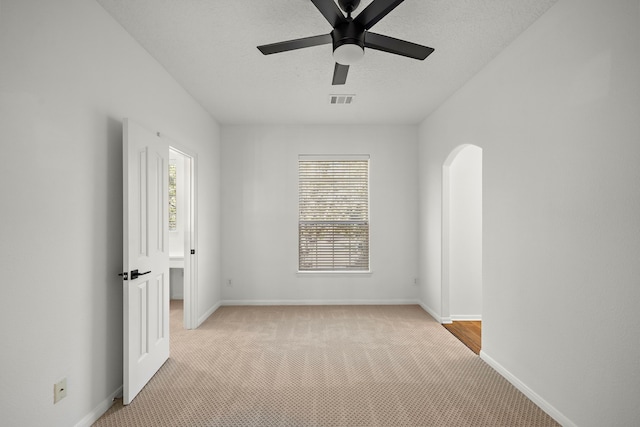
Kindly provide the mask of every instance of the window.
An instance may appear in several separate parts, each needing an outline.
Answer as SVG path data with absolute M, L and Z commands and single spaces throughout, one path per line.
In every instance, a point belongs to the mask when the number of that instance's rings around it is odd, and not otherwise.
M 369 191 L 368 186 L 369 156 L 343 156 L 339 157 L 299 156 L 299 271 L 369 271 Z
M 176 180 L 177 174 L 175 161 L 171 161 L 169 164 L 169 231 L 177 231 L 177 203 L 176 184 Z

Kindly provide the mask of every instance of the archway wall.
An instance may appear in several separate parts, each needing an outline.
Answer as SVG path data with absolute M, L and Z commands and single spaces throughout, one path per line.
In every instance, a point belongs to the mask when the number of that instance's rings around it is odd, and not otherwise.
M 449 295 L 443 295 L 442 288 L 443 281 L 449 281 L 447 274 L 450 269 L 442 263 L 448 260 L 442 256 L 443 240 L 449 238 L 442 232 L 448 230 L 447 222 L 449 217 L 443 217 L 443 202 L 449 194 L 443 194 L 443 186 L 448 184 L 444 182 L 443 167 L 450 167 L 458 154 L 471 145 L 463 142 L 473 140 L 471 135 L 466 139 L 442 138 L 436 143 L 425 143 L 432 138 L 430 133 L 424 122 L 419 129 L 419 137 L 421 142 L 419 146 L 419 232 L 419 263 L 418 261 L 420 299 L 422 307 L 441 323 L 451 321 L 448 304 Z M 433 115 L 439 115 L 437 110 Z M 445 293 L 449 289 L 445 286 Z
M 467 144 L 454 148 L 443 165 L 443 210 L 442 265 L 443 275 L 442 286 L 449 288 L 442 291 L 442 315 L 453 320 L 481 320 L 482 306 L 482 149 L 476 145 Z
M 421 306 L 441 323 L 449 323 L 454 318 L 476 319 L 480 317 L 482 301 L 480 286 L 482 278 L 482 242 L 480 236 L 479 260 L 473 268 L 464 267 L 464 272 L 450 277 L 450 256 L 443 256 L 443 250 L 449 255 L 450 228 L 449 201 L 450 192 L 442 190 L 451 186 L 450 171 L 468 169 L 467 176 L 454 181 L 454 187 L 465 187 L 464 182 L 479 176 L 481 181 L 482 173 L 482 150 L 479 146 L 449 139 L 441 139 L 438 144 L 420 143 L 419 148 L 419 224 L 419 260 L 418 265 L 420 286 L 419 288 Z M 476 276 L 476 296 L 470 299 L 462 298 L 454 301 L 454 312 L 450 312 L 450 303 L 449 284 L 452 278 L 456 284 L 470 276 Z M 419 127 L 420 140 L 425 142 L 430 138 L 425 125 Z M 482 214 L 480 210 L 475 228 L 476 232 L 482 233 Z M 479 165 L 474 172 L 467 167 L 474 158 Z M 454 238 L 458 241 L 463 238 L 464 232 L 454 230 Z M 455 290 L 454 297 L 464 292 L 464 287 Z M 461 213 L 454 221 L 463 221 L 465 214 Z M 454 266 L 461 263 L 460 258 L 454 259 Z M 476 193 L 482 202 L 481 188 Z M 456 245 L 461 248 L 459 252 L 464 252 L 463 245 Z M 473 141 L 472 135 L 465 140 Z

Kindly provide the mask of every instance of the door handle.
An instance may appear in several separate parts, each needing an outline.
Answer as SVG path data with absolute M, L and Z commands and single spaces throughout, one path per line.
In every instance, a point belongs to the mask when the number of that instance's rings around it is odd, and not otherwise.
M 139 272 L 137 269 L 131 271 L 131 280 L 135 280 L 136 279 L 140 276 L 145 275 L 151 273 L 151 271 L 148 271 L 140 273 Z

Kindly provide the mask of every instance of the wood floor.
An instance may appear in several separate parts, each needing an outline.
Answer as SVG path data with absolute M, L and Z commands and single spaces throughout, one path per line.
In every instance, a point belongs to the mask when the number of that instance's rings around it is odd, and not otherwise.
M 444 324 L 443 326 L 448 330 L 476 354 L 479 354 L 481 347 L 481 321 L 455 321 L 450 324 Z

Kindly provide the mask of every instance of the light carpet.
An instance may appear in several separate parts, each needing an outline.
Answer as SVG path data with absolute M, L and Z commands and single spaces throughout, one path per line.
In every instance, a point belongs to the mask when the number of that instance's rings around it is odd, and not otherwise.
M 417 306 L 279 306 L 221 307 L 196 330 L 189 331 L 182 328 L 182 310 L 178 302 L 172 302 L 171 325 L 171 357 L 129 406 L 124 407 L 119 400 L 93 425 L 98 426 L 368 426 L 557 426 L 556 422 Z

